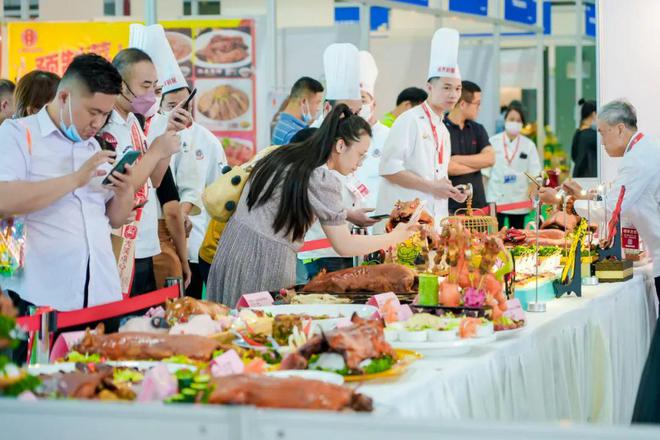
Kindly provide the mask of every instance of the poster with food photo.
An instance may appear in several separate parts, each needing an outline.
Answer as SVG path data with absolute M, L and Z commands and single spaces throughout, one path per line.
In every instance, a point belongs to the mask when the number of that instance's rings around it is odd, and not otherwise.
M 199 78 L 214 78 L 218 77 L 231 78 L 251 78 L 253 71 L 253 39 L 251 26 L 240 26 L 233 28 L 213 28 L 197 29 L 194 47 L 194 54 L 195 76 Z
M 195 99 L 194 114 L 197 121 L 213 131 L 254 131 L 253 108 L 253 82 L 248 79 L 197 79 L 194 84 L 198 91 Z
M 217 132 L 216 135 L 219 139 L 226 155 L 227 161 L 230 166 L 236 166 L 244 163 L 251 159 L 255 154 L 255 148 L 253 139 L 249 133 L 227 133 Z

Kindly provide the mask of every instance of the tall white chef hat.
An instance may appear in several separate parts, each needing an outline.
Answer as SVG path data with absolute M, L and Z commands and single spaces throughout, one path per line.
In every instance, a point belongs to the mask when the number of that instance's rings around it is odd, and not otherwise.
M 367 51 L 359 51 L 360 71 L 360 86 L 361 90 L 367 92 L 373 99 L 375 96 L 375 84 L 378 74 L 378 69 L 375 61 L 372 55 Z
M 430 62 L 428 75 L 428 79 L 435 77 L 461 78 L 458 63 L 459 34 L 457 30 L 450 28 L 440 28 L 435 33 L 432 40 L 430 58 Z
M 142 50 L 149 55 L 157 69 L 159 84 L 163 85 L 163 93 L 167 93 L 171 91 L 183 88 L 188 86 L 165 34 L 163 26 L 158 24 L 149 26 L 148 27 L 141 24 L 130 24 L 129 47 L 137 48 Z
M 323 58 L 326 83 L 326 99 L 333 100 L 360 100 L 360 78 L 359 55 L 358 50 L 354 45 L 347 43 L 335 43 L 327 47 L 324 52 Z

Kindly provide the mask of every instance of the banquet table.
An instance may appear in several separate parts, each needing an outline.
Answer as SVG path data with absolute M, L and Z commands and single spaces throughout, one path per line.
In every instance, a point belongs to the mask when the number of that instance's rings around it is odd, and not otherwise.
M 547 311 L 543 313 L 527 313 L 527 324 L 523 330 L 484 346 L 474 347 L 469 353 L 459 356 L 440 356 L 433 354 L 413 363 L 403 376 L 394 381 L 364 383 L 359 390 L 373 397 L 377 406 L 404 418 L 434 418 L 440 420 L 456 420 L 554 422 L 567 420 L 575 422 L 630 423 L 638 386 L 657 316 L 657 301 L 649 264 L 635 269 L 634 278 L 625 282 L 583 287 L 582 296 L 562 296 L 547 303 Z

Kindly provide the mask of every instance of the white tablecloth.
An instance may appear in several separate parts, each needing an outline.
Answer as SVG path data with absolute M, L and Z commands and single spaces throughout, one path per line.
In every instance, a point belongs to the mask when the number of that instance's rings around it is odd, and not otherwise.
M 477 347 L 467 354 L 455 357 L 428 357 L 413 364 L 405 374 L 394 382 L 362 384 L 360 391 L 372 396 L 378 405 L 404 417 L 433 417 L 439 419 L 465 419 L 530 422 L 568 420 L 582 422 L 628 423 L 631 417 L 640 376 L 644 364 L 657 314 L 655 293 L 649 267 L 636 269 L 634 278 L 624 283 L 608 284 L 583 288 L 582 297 L 566 296 L 549 302 L 545 313 L 527 313 L 527 326 L 521 332 L 483 347 Z

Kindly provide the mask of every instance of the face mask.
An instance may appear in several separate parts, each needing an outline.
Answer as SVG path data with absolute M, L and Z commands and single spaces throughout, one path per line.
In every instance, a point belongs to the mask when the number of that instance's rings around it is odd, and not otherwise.
M 363 104 L 358 114 L 364 119 L 368 122 L 372 115 L 372 109 L 370 104 Z
M 71 95 L 69 95 L 68 100 L 68 108 L 70 121 L 70 125 L 68 127 L 64 124 L 63 117 L 63 110 L 60 106 L 60 128 L 64 135 L 70 140 L 75 143 L 83 141 L 77 130 L 74 124 L 72 115 L 71 100 Z
M 309 106 L 306 102 L 303 107 L 301 104 L 301 116 L 303 121 L 307 124 L 311 123 L 312 117 L 312 116 L 309 110 Z
M 151 108 L 143 115 L 148 118 L 149 118 L 153 116 L 157 113 L 159 106 L 159 105 L 156 98 Z
M 590 126 L 591 129 L 596 130 L 597 130 L 597 124 L 596 122 L 592 122 L 592 124 Z
M 126 87 L 133 96 L 133 99 L 129 101 L 131 105 L 131 112 L 142 115 L 146 117 L 153 116 L 157 108 L 156 104 L 157 100 L 154 90 L 140 96 L 136 96 L 128 86 L 126 83 Z M 154 111 L 150 115 L 147 113 Z
M 507 133 L 513 136 L 517 136 L 521 131 L 523 126 L 521 122 L 507 121 L 505 123 L 505 129 Z

